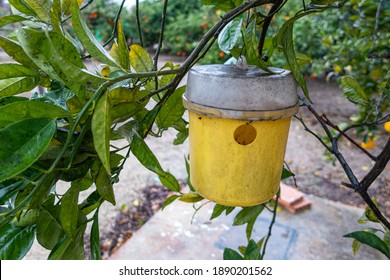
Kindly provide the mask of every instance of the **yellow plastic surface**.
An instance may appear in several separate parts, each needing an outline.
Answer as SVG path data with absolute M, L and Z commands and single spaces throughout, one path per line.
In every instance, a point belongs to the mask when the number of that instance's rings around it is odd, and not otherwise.
M 196 191 L 206 198 L 223 205 L 232 206 L 253 206 L 267 201 L 275 195 L 279 188 L 291 117 L 272 121 L 245 121 L 214 118 L 192 112 L 189 112 L 190 122 L 190 146 L 191 182 Z

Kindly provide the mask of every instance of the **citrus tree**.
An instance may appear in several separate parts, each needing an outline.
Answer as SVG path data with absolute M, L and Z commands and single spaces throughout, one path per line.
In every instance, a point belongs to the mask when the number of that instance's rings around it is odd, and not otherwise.
M 129 45 L 121 19 L 122 3 L 113 20 L 111 35 L 103 43 L 97 40 L 81 12 L 94 1 L 66 0 L 9 0 L 13 13 L 0 18 L 0 28 L 13 26 L 12 30 L 0 38 L 0 48 L 16 61 L 0 64 L 0 259 L 21 259 L 28 252 L 35 238 L 41 246 L 51 251 L 48 259 L 85 259 L 84 238 L 88 223 L 92 224 L 89 234 L 90 238 L 91 257 L 98 260 L 101 256 L 99 238 L 99 209 L 103 203 L 115 204 L 115 184 L 124 165 L 131 153 L 148 169 L 156 173 L 162 184 L 175 193 L 166 201 L 165 206 L 177 199 L 190 203 L 198 202 L 204 199 L 190 186 L 190 193 L 183 193 L 176 178 L 162 167 L 145 142 L 145 137 L 160 137 L 169 127 L 178 131 L 174 144 L 182 144 L 188 136 L 187 120 L 183 116 L 182 98 L 185 88 L 178 85 L 188 71 L 203 58 L 217 40 L 222 50 L 237 58 L 243 54 L 248 62 L 268 72 L 274 56 L 281 55 L 286 65 L 276 65 L 290 69 L 305 95 L 300 101 L 315 117 L 322 126 L 325 136 L 320 137 L 301 120 L 305 128 L 317 138 L 340 163 L 348 178 L 343 184 L 359 194 L 367 205 L 365 218 L 378 223 L 379 229 L 352 233 L 347 236 L 355 239 L 355 249 L 362 243 L 372 246 L 390 258 L 389 237 L 390 224 L 368 192 L 369 187 L 383 171 L 390 159 L 390 138 L 376 157 L 357 144 L 376 163 L 362 180 L 358 180 L 345 158 L 338 148 L 338 141 L 343 138 L 356 143 L 346 132 L 365 126 L 375 127 L 389 121 L 389 75 L 374 97 L 363 95 L 356 79 L 349 76 L 347 92 L 353 101 L 370 106 L 369 117 L 342 130 L 325 116 L 319 114 L 311 103 L 306 84 L 300 69 L 306 60 L 305 56 L 297 55 L 294 48 L 293 29 L 295 21 L 347 5 L 348 1 L 315 0 L 307 4 L 299 0 L 297 12 L 284 20 L 273 33 L 268 32 L 271 22 L 290 0 L 222 0 L 202 0 L 203 5 L 213 5 L 221 11 L 219 20 L 207 30 L 181 66 L 169 62 L 159 68 L 158 63 L 165 36 L 169 0 L 162 1 L 161 17 L 154 55 L 150 56 L 139 39 L 139 44 Z M 268 203 L 240 209 L 234 221 L 234 225 L 245 225 L 248 243 L 236 250 L 226 249 L 223 257 L 227 259 L 263 259 L 276 216 L 277 199 Z M 252 240 L 251 234 L 257 218 L 264 209 L 274 212 L 268 233 L 262 240 Z M 234 208 L 216 204 L 211 218 L 231 213 Z M 138 0 L 135 18 L 138 34 L 142 34 Z M 60 181 L 70 182 L 66 191 L 57 190 L 56 183 Z M 124 138 L 128 143 L 122 147 L 113 146 L 112 141 Z M 287 170 L 283 170 L 283 179 L 293 174 Z M 28 98 L 24 93 L 34 91 L 38 87 L 38 91 Z

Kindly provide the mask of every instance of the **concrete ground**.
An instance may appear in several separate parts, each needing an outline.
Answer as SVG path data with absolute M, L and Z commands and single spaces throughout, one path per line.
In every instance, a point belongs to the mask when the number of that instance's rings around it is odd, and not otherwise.
M 233 226 L 234 212 L 228 216 L 223 215 L 209 222 L 214 204 L 210 203 L 201 208 L 195 215 L 192 205 L 178 201 L 155 215 L 123 245 L 110 258 L 116 260 L 151 260 L 155 259 L 186 260 L 223 259 L 223 249 L 228 247 L 236 250 L 239 246 L 246 245 L 245 225 L 241 226 Z M 384 259 L 383 255 L 366 246 L 360 248 L 358 254 L 354 256 L 351 248 L 352 240 L 341 236 L 363 228 L 355 222 L 362 214 L 362 209 L 308 195 L 307 197 L 312 203 L 312 208 L 297 214 L 291 214 L 284 210 L 278 213 L 276 222 L 266 251 L 265 258 L 275 260 L 323 260 Z M 254 229 L 252 239 L 259 240 L 267 234 L 269 225 L 272 218 L 271 213 L 265 210 L 258 219 Z

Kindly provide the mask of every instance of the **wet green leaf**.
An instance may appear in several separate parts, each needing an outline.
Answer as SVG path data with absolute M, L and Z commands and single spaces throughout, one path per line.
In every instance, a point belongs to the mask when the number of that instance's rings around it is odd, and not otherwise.
M 75 33 L 82 44 L 91 56 L 95 59 L 103 63 L 116 67 L 118 67 L 118 65 L 93 35 L 82 16 L 80 10 L 77 0 L 73 0 L 71 9 L 72 17 L 72 22 L 74 29 Z
M 99 209 L 97 209 L 95 213 L 93 218 L 93 222 L 91 230 L 90 238 L 91 256 L 93 260 L 100 260 L 101 258 L 100 238 L 99 229 Z
M 236 225 L 240 225 L 251 222 L 251 221 L 256 220 L 265 207 L 265 205 L 263 204 L 258 205 L 249 207 L 247 207 L 243 208 L 237 215 L 234 220 L 234 221 L 233 225 L 236 226 Z
M 229 248 L 225 248 L 224 250 L 223 257 L 224 260 L 242 260 L 244 259 L 238 252 L 234 250 Z
M 238 18 L 235 18 L 235 19 L 226 25 L 222 30 L 218 36 L 218 44 L 220 49 L 226 53 L 230 53 L 230 50 L 234 47 L 238 40 L 241 33 L 242 19 Z
M 137 72 L 147 72 L 152 70 L 153 68 L 153 61 L 149 54 L 145 49 L 140 46 L 136 44 L 132 44 L 130 48 L 130 54 L 129 52 L 130 58 L 130 62 L 133 69 Z
M 184 86 L 175 90 L 175 92 L 173 93 L 162 107 L 157 116 L 156 121 L 156 122 L 160 129 L 167 129 L 179 120 L 180 120 L 183 115 L 185 111 L 185 110 L 182 104 L 182 97 L 185 91 L 186 87 Z
M 22 101 L 18 102 L 14 102 L 0 107 L 0 129 L 12 123 L 23 120 L 30 119 L 44 118 L 51 119 L 57 119 L 70 116 L 69 112 L 59 107 L 45 102 L 37 101 Z
M 44 152 L 48 146 L 55 132 L 56 128 L 55 121 L 47 119 L 27 119 L 12 124 L 1 130 L 0 131 L 0 138 L 2 141 L 2 145 L 0 145 L 0 164 L 2 167 L 0 171 L 0 182 L 4 181 L 20 173 L 32 165 Z
M 345 76 L 341 78 L 341 86 L 346 97 L 353 103 L 365 106 L 369 105 L 370 101 L 364 90 L 354 78 L 349 76 Z
M 79 213 L 78 206 L 79 189 L 79 185 L 76 180 L 75 182 L 72 182 L 71 186 L 63 196 L 61 201 L 60 216 L 59 216 L 61 224 L 65 232 L 71 239 L 75 238 L 77 231 L 77 225 Z
M 10 223 L 0 228 L 0 260 L 15 260 L 22 259 L 27 253 L 30 249 L 33 243 L 35 236 L 35 226 L 25 227 L 18 227 Z
M 93 136 L 94 146 L 99 157 L 108 174 L 111 174 L 110 159 L 110 130 L 111 122 L 110 101 L 107 94 L 104 94 L 98 101 L 95 108 L 92 119 L 92 132 Z
M 367 245 L 379 251 L 385 255 L 386 257 L 390 259 L 390 250 L 386 243 L 376 235 L 373 233 L 365 231 L 356 231 L 343 236 L 348 238 L 352 238 L 358 241 L 363 244 Z

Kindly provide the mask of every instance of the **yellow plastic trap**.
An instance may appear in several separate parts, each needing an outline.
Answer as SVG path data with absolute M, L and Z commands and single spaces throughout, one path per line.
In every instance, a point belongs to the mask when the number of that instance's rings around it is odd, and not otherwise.
M 223 205 L 234 206 L 250 206 L 259 204 L 267 201 L 275 195 L 279 188 L 291 117 L 298 111 L 298 99 L 296 91 L 296 84 L 289 71 L 278 69 L 273 69 L 277 74 L 269 74 L 255 67 L 251 67 L 247 70 L 243 70 L 231 65 L 209 65 L 196 67 L 190 71 L 187 86 L 187 92 L 183 98 L 185 107 L 189 110 L 190 134 L 190 170 L 191 182 L 196 191 L 206 198 Z

